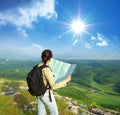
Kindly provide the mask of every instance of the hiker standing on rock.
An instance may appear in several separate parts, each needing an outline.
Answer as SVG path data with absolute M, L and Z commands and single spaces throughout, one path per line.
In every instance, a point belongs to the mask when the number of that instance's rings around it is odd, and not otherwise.
M 50 112 L 50 115 L 58 115 L 58 110 L 54 95 L 53 94 L 53 90 L 60 88 L 65 87 L 67 82 L 71 81 L 71 76 L 68 76 L 65 80 L 61 81 L 63 82 L 55 83 L 53 75 L 51 69 L 48 67 L 46 67 L 42 69 L 43 80 L 45 85 L 49 84 L 49 88 L 45 93 L 44 95 L 40 96 L 39 96 L 37 101 L 38 103 L 38 115 L 46 115 L 46 111 L 45 106 L 47 106 Z M 47 49 L 43 51 L 41 55 L 42 62 L 38 65 L 39 67 L 43 65 L 45 65 L 49 66 L 51 59 L 53 56 L 52 51 Z

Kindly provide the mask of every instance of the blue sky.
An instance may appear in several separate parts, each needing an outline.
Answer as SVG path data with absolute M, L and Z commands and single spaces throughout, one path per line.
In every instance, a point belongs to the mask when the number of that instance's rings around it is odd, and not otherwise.
M 40 55 L 43 50 L 47 48 L 52 50 L 55 58 L 78 59 L 120 59 L 120 14 L 119 16 L 120 8 L 120 0 L 10 0 L 12 1 L 6 0 L 1 0 L 0 3 L 0 58 L 23 59 L 36 59 L 40 58 Z M 81 20 L 84 24 L 84 29 L 81 33 L 76 33 L 72 28 L 72 23 L 76 20 Z

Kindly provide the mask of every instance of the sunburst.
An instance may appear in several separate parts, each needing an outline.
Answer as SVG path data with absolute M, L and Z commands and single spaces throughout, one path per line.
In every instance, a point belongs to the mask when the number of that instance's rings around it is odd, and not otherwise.
M 83 22 L 80 20 L 76 20 L 72 22 L 71 27 L 71 31 L 72 31 L 76 34 L 80 34 L 85 31 L 85 26 L 84 22 Z

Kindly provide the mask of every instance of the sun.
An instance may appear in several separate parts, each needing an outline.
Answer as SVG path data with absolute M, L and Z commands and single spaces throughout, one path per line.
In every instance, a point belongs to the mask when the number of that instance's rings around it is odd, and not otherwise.
M 84 32 L 85 28 L 85 26 L 84 22 L 80 21 L 82 20 L 76 20 L 74 21 L 73 21 L 71 25 L 71 29 L 74 33 L 78 34 L 82 34 L 80 33 Z

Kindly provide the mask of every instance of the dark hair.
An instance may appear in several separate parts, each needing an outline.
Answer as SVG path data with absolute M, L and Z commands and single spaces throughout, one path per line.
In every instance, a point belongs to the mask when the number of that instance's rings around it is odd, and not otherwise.
M 42 60 L 44 63 L 45 65 L 49 59 L 53 57 L 52 51 L 48 49 L 47 49 L 43 51 L 41 56 Z

